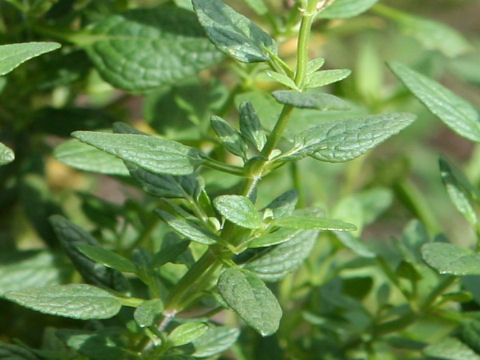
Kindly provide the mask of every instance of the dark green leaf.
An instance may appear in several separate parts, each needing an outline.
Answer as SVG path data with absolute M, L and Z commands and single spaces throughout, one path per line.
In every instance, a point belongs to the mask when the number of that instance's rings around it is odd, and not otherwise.
M 136 269 L 135 265 L 131 261 L 124 257 L 110 250 L 105 249 L 99 246 L 94 246 L 86 244 L 77 244 L 76 246 L 83 254 L 91 259 L 96 262 L 102 264 L 106 266 L 122 272 L 127 272 L 134 273 Z
M 157 268 L 169 262 L 174 262 L 181 254 L 187 250 L 190 243 L 190 241 L 186 240 L 182 240 L 166 246 L 161 249 L 153 256 L 151 264 L 152 268 Z
M 23 63 L 30 59 L 51 51 L 58 49 L 61 45 L 55 42 L 29 42 L 23 43 L 0 45 L 0 76 L 5 75 Z
M 208 330 L 208 326 L 204 323 L 200 322 L 187 322 L 189 323 L 182 324 L 178 326 L 169 334 L 167 339 L 172 346 L 179 346 L 187 344 L 192 342 L 200 337 Z
M 279 90 L 272 93 L 273 97 L 280 103 L 289 105 L 300 108 L 314 109 L 318 109 L 323 111 L 328 110 L 348 110 L 351 106 L 345 101 L 335 96 L 321 92 L 317 89 L 311 89 L 303 92 L 299 92 L 294 90 Z
M 435 269 L 441 274 L 448 274 L 460 276 L 469 275 L 480 275 L 480 254 L 475 253 L 471 250 L 447 243 L 428 243 L 422 246 L 422 256 L 426 263 Z
M 270 56 L 266 49 L 273 53 L 277 54 L 277 45 L 271 37 L 247 18 L 240 14 L 220 0 L 193 0 L 194 9 L 201 24 L 204 28 L 211 41 L 222 51 L 228 55 L 240 61 L 247 62 L 269 61 Z
M 247 156 L 248 146 L 243 140 L 239 132 L 233 128 L 230 124 L 221 118 L 217 116 L 213 116 L 211 119 L 211 124 L 220 141 L 225 147 L 230 152 L 245 159 Z
M 134 318 L 137 323 L 140 327 L 148 327 L 154 325 L 155 321 L 161 314 L 164 308 L 163 303 L 160 299 L 154 299 L 143 302 L 140 306 L 139 305 L 136 309 L 134 313 Z
M 442 338 L 440 341 L 430 345 L 425 348 L 422 352 L 427 356 L 447 360 L 480 360 L 480 356 L 478 355 L 464 343 L 457 339 L 452 337 Z
M 374 5 L 378 0 L 335 0 L 333 4 L 328 7 L 323 11 L 318 14 L 318 18 L 329 19 L 344 19 L 354 17 L 366 11 Z
M 258 151 L 262 150 L 267 140 L 266 134 L 262 127 L 257 114 L 252 104 L 248 101 L 240 104 L 239 108 L 240 116 L 240 129 L 242 136 L 254 146 Z
M 262 227 L 263 221 L 258 211 L 256 210 L 254 205 L 248 197 L 235 195 L 223 195 L 214 199 L 213 203 L 215 207 L 224 218 L 241 227 L 252 229 L 257 229 Z
M 13 161 L 15 158 L 14 152 L 8 147 L 2 143 L 0 143 L 0 166 L 3 165 L 7 164 Z
M 220 293 L 225 301 L 245 322 L 256 330 L 263 336 L 271 335 L 277 331 L 282 314 L 282 311 L 276 298 L 266 285 L 257 276 L 250 272 L 233 268 L 229 268 L 220 275 L 217 286 Z
M 271 203 L 266 206 L 264 210 L 269 209 L 272 213 L 272 217 L 275 219 L 285 217 L 290 215 L 294 212 L 296 205 L 298 201 L 298 192 L 295 190 L 289 190 L 273 200 Z
M 195 352 L 191 355 L 197 358 L 204 358 L 213 356 L 226 350 L 232 346 L 236 341 L 240 333 L 238 329 L 227 326 L 212 327 L 212 326 L 200 337 L 196 339 L 192 342 Z
M 147 9 L 133 9 L 121 14 L 110 15 L 96 25 L 90 30 L 92 41 L 86 44 L 87 51 L 100 73 L 110 82 L 117 87 L 133 91 L 146 90 L 175 83 L 213 65 L 221 60 L 222 56 L 209 42 L 194 16 L 190 11 L 171 7 L 160 7 Z
M 11 344 L 0 343 L 0 359 L 3 360 L 39 360 L 34 354 L 27 350 L 19 346 Z

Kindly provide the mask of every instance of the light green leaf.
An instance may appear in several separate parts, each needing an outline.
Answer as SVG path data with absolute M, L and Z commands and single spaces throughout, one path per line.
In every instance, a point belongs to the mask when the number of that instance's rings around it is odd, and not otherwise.
M 298 108 L 314 109 L 318 109 L 323 111 L 328 110 L 346 110 L 350 109 L 349 103 L 335 96 L 320 92 L 319 89 L 309 89 L 309 90 L 302 92 L 291 90 L 279 90 L 272 93 L 273 96 L 279 103 L 284 104 L 291 105 Z
M 204 32 L 191 12 L 183 9 L 170 7 L 160 7 L 147 9 L 133 9 L 123 13 L 110 15 L 90 29 L 91 37 L 91 42 L 85 44 L 88 54 L 97 68 L 105 79 L 117 87 L 133 91 L 145 90 L 173 84 L 215 64 L 223 58 L 222 54 L 216 50 L 204 36 Z
M 215 244 L 219 239 L 216 235 L 205 229 L 200 227 L 185 219 L 179 218 L 167 212 L 158 209 L 154 211 L 173 229 L 180 234 L 186 237 L 191 240 L 202 244 L 209 245 Z
M 301 231 L 301 230 L 282 228 L 254 239 L 254 240 L 249 243 L 249 248 L 253 248 L 266 247 L 280 244 L 288 241 L 292 239 L 298 235 Z
M 282 314 L 282 311 L 275 296 L 265 284 L 255 275 L 251 272 L 234 268 L 229 268 L 221 274 L 217 284 L 218 289 L 223 298 L 226 302 L 245 322 L 256 330 L 263 336 L 271 335 L 277 331 Z
M 0 166 L 7 164 L 13 161 L 15 158 L 14 152 L 8 147 L 2 143 L 0 143 Z
M 191 1 L 192 0 L 174 0 L 175 4 L 179 7 L 180 7 L 193 11 L 193 7 Z
M 178 326 L 169 334 L 167 339 L 172 346 L 179 346 L 187 344 L 192 342 L 200 337 L 208 330 L 208 326 L 204 323 L 200 322 L 187 322 L 189 323 L 182 324 Z
M 212 327 L 212 326 L 200 337 L 192 342 L 195 352 L 191 355 L 197 358 L 203 358 L 210 357 L 223 352 L 232 346 L 236 341 L 241 332 L 238 329 L 227 326 Z
M 263 0 L 244 0 L 247 5 L 259 15 L 266 15 L 268 12 L 268 8 Z
M 134 318 L 137 323 L 140 327 L 148 327 L 154 325 L 155 321 L 161 314 L 164 308 L 162 300 L 158 299 L 154 299 L 143 302 L 140 306 L 139 305 L 136 309 L 134 313 Z
M 335 70 L 327 70 L 315 72 L 308 76 L 305 86 L 307 88 L 315 88 L 325 86 L 342 80 L 346 78 L 351 74 L 351 70 L 347 69 L 337 69 Z
M 348 232 L 335 232 L 335 234 L 338 239 L 344 246 L 352 251 L 356 254 L 362 257 L 367 258 L 375 258 L 376 254 L 358 238 L 352 234 Z
M 2 45 L 0 47 L 0 76 L 5 75 L 23 63 L 33 58 L 60 48 L 61 44 L 54 42 L 28 42 L 26 43 L 22 43 Z
M 201 152 L 177 142 L 160 138 L 155 136 L 151 136 L 131 134 L 116 134 L 97 132 L 77 131 L 71 134 L 74 137 L 101 150 L 116 156 L 123 160 L 128 161 L 145 169 L 157 173 L 163 173 L 173 175 L 188 175 L 193 173 L 194 169 L 203 162 L 203 157 Z
M 113 317 L 120 311 L 121 305 L 120 301 L 108 292 L 97 287 L 85 284 L 71 284 L 69 285 L 59 285 L 47 287 L 21 290 L 6 293 L 5 297 L 9 300 L 24 306 L 43 313 L 67 317 L 77 319 L 105 319 Z
M 215 207 L 224 218 L 239 226 L 251 229 L 257 229 L 262 227 L 263 223 L 262 218 L 249 198 L 244 196 L 234 195 L 223 195 L 214 199 L 213 204 Z
M 220 0 L 192 0 L 196 14 L 211 41 L 222 51 L 239 61 L 246 62 L 253 62 L 268 61 L 270 56 L 266 49 L 273 53 L 277 54 L 277 45 L 271 37 L 247 18 L 240 14 Z
M 272 222 L 272 225 L 284 228 L 299 230 L 310 230 L 315 229 L 324 230 L 347 231 L 351 231 L 356 230 L 356 226 L 339 220 L 323 218 L 311 216 L 294 216 L 277 219 Z
M 122 160 L 116 157 L 89 145 L 83 143 L 77 140 L 70 140 L 56 147 L 53 154 L 56 159 L 67 165 L 80 170 L 99 173 L 103 174 L 127 176 L 130 174 Z
M 332 121 L 326 121 L 320 125 L 304 131 L 295 136 L 295 144 L 293 148 L 280 157 L 280 159 L 288 159 L 302 157 L 309 155 L 321 161 L 334 162 L 342 162 L 351 160 L 365 153 L 412 123 L 416 119 L 415 115 L 407 113 L 392 113 Z
M 471 200 L 474 199 L 478 202 L 480 199 L 480 193 L 459 170 L 455 168 L 444 158 L 439 159 L 440 172 L 443 183 L 446 188 L 450 198 L 459 212 L 463 215 L 468 222 L 474 226 L 478 223 L 478 219 L 475 208 Z
M 126 272 L 135 273 L 136 269 L 135 265 L 128 259 L 110 250 L 108 250 L 100 246 L 94 246 L 86 244 L 77 244 L 76 246 L 79 251 L 92 260 L 98 263 L 102 264 L 106 266 L 122 272 Z
M 248 101 L 240 104 L 239 108 L 240 116 L 240 131 L 243 137 L 255 147 L 258 151 L 262 150 L 267 140 L 266 134 L 261 125 L 260 121 L 256 112 L 252 104 Z
M 422 256 L 426 263 L 435 269 L 441 274 L 448 274 L 460 276 L 469 275 L 480 275 L 480 254 L 475 253 L 471 250 L 447 243 L 427 243 L 422 246 L 421 250 Z
M 469 103 L 452 92 L 437 82 L 397 62 L 390 62 L 388 65 L 393 72 L 405 85 L 430 111 L 441 119 L 444 123 L 461 136 L 475 142 L 480 142 L 480 116 L 476 109 Z
M 217 116 L 213 116 L 211 119 L 211 124 L 220 141 L 225 147 L 229 151 L 234 154 L 243 158 L 246 159 L 248 150 L 248 145 L 244 141 L 241 136 L 239 132 L 233 128 L 230 124 L 223 119 Z
M 359 201 L 362 206 L 363 224 L 367 225 L 375 221 L 378 216 L 379 216 L 390 207 L 393 201 L 393 194 L 391 189 L 379 187 L 363 191 L 354 195 L 355 198 Z
M 425 356 L 433 357 L 438 359 L 451 360 L 480 360 L 480 356 L 475 353 L 472 349 L 458 339 L 452 337 L 442 338 L 439 342 L 430 345 L 424 348 L 423 352 Z
M 325 63 L 325 59 L 323 58 L 316 58 L 309 61 L 308 60 L 307 67 L 307 75 L 309 76 L 319 70 Z
M 354 17 L 366 11 L 374 5 L 378 0 L 335 0 L 333 4 L 328 7 L 317 15 L 318 18 L 329 19 L 344 19 Z
M 268 71 L 264 73 L 265 75 L 265 79 L 268 80 L 272 80 L 278 82 L 278 83 L 283 85 L 288 88 L 296 90 L 299 90 L 294 80 L 286 75 L 284 74 L 272 71 Z

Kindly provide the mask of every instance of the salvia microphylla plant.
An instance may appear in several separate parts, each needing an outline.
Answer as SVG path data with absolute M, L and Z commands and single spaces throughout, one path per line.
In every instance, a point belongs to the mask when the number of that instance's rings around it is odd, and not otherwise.
M 337 84 L 352 73 L 347 69 L 325 69 L 325 58 L 312 56 L 313 34 L 353 34 L 380 22 L 393 24 L 420 41 L 422 52 L 447 60 L 472 51 L 473 46 L 460 34 L 445 25 L 392 8 L 375 0 L 315 0 L 281 1 L 248 0 L 228 3 L 221 0 L 159 1 L 143 9 L 133 1 L 7 1 L 0 4 L 0 40 L 11 43 L 0 47 L 0 77 L 1 102 L 2 140 L 0 147 L 2 209 L 21 208 L 46 246 L 39 250 L 20 250 L 21 246 L 2 247 L 0 266 L 0 292 L 5 334 L 0 334 L 0 359 L 182 359 L 205 358 L 244 359 L 480 359 L 480 244 L 472 249 L 451 244 L 424 196 L 409 179 L 400 156 L 378 165 L 374 179 L 361 185 L 367 152 L 414 123 L 416 114 L 389 111 L 405 105 L 406 88 L 460 137 L 480 143 L 480 114 L 472 105 L 423 73 L 427 65 L 410 67 L 393 60 L 387 66 L 404 85 L 382 96 L 381 63 L 369 39 L 358 55 L 355 90 Z M 55 146 L 54 157 L 74 169 L 107 175 L 130 189 L 131 198 L 118 206 L 91 194 L 53 195 L 43 175 L 49 148 L 71 132 L 72 139 Z M 442 180 L 451 201 L 479 237 L 480 231 L 476 207 L 480 201 L 477 151 L 467 176 L 443 156 L 435 177 Z M 395 239 L 364 243 L 363 229 L 389 209 L 395 199 L 397 207 L 409 210 L 414 218 Z M 121 106 L 133 96 L 145 99 L 150 126 L 115 121 L 126 114 Z M 339 179 L 333 168 L 346 170 L 335 203 L 317 196 L 329 179 Z M 117 97 L 111 103 L 99 98 L 83 109 L 75 105 L 98 87 L 107 89 Z M 14 303 L 60 319 L 23 311 Z M 346 168 L 325 164 L 351 162 Z

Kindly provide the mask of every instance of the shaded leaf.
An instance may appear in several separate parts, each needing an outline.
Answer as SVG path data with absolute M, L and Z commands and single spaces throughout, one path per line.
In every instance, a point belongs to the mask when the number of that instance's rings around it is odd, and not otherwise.
M 246 160 L 248 150 L 248 146 L 243 140 L 239 132 L 235 129 L 227 122 L 221 118 L 217 116 L 213 116 L 211 119 L 211 124 L 220 141 L 225 147 L 229 151 L 234 154 Z
M 234 195 L 223 195 L 214 199 L 213 204 L 222 216 L 233 223 L 242 227 L 252 229 L 262 228 L 263 222 L 262 218 L 249 198 L 244 196 Z
M 91 259 L 96 262 L 102 264 L 106 266 L 122 272 L 127 272 L 134 273 L 136 269 L 135 265 L 131 261 L 124 257 L 114 252 L 115 251 L 108 250 L 100 246 L 94 246 L 87 244 L 77 244 L 76 246 L 83 254 Z
M 271 246 L 280 244 L 288 241 L 292 239 L 298 235 L 301 231 L 301 230 L 282 228 L 275 231 L 259 237 L 255 239 L 248 244 L 249 248 L 255 248 Z
M 268 8 L 264 1 L 265 0 L 244 0 L 247 5 L 259 15 L 266 15 L 268 12 Z
M 312 89 L 302 92 L 291 90 L 279 90 L 272 93 L 273 97 L 280 103 L 289 105 L 300 108 L 327 110 L 346 110 L 350 109 L 350 105 L 345 101 L 335 96 L 321 92 L 317 89 Z
M 134 318 L 137 323 L 140 327 L 148 327 L 154 325 L 155 321 L 161 314 L 164 308 L 162 300 L 158 299 L 153 299 L 144 302 L 136 308 L 134 314 Z
M 267 140 L 266 132 L 263 129 L 257 114 L 252 104 L 248 101 L 240 104 L 239 108 L 240 116 L 240 129 L 242 136 L 254 146 L 258 151 L 262 150 Z
M 27 350 L 19 346 L 11 344 L 0 343 L 0 359 L 3 360 L 39 360 L 34 354 Z
M 194 340 L 192 344 L 195 350 L 192 356 L 199 358 L 206 358 L 220 353 L 231 347 L 236 341 L 240 334 L 239 330 L 235 328 L 227 326 L 221 326 L 215 327 L 211 326 L 202 336 Z
M 369 258 L 375 258 L 376 254 L 358 238 L 348 232 L 334 232 L 339 241 L 346 247 L 352 251 L 356 254 L 362 257 Z
M 0 166 L 3 165 L 7 164 L 13 161 L 15 158 L 14 152 L 8 147 L 2 143 L 0 143 Z
M 33 58 L 43 54 L 57 49 L 61 47 L 60 43 L 52 42 L 27 42 L 25 43 L 10 44 L 4 45 L 0 45 L 0 76 L 5 75 L 23 63 Z
M 272 213 L 274 219 L 285 217 L 290 215 L 294 212 L 296 205 L 298 201 L 298 192 L 295 190 L 289 190 L 284 193 L 276 198 L 269 204 L 265 207 L 264 211 L 268 208 Z
M 354 17 L 366 11 L 374 5 L 379 0 L 335 0 L 333 4 L 328 7 L 317 15 L 318 18 L 329 19 L 344 19 Z
M 292 215 L 294 216 L 281 218 L 273 221 L 272 225 L 275 226 L 291 229 L 302 230 L 310 230 L 314 229 L 325 230 L 348 231 L 352 231 L 356 229 L 355 225 L 344 222 L 340 220 L 323 218 L 311 216 L 298 216 Z

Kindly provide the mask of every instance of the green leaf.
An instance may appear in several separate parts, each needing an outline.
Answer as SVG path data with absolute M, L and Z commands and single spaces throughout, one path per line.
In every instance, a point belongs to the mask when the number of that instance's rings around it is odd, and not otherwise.
M 272 217 L 275 219 L 285 217 L 290 215 L 294 212 L 296 205 L 298 201 L 298 192 L 295 190 L 289 190 L 282 194 L 276 198 L 269 204 L 265 207 L 264 212 L 268 209 L 272 212 Z
M 137 323 L 140 327 L 148 327 L 154 325 L 155 321 L 161 314 L 164 308 L 163 303 L 160 299 L 154 299 L 143 302 L 140 306 L 139 305 L 136 309 L 134 313 L 134 318 Z
M 325 86 L 342 80 L 346 78 L 351 74 L 351 70 L 347 69 L 337 69 L 335 70 L 327 70 L 315 72 L 308 76 L 305 86 L 307 88 L 315 88 Z
M 271 335 L 277 331 L 282 314 L 282 311 L 275 296 L 265 284 L 255 275 L 251 272 L 234 268 L 229 268 L 220 275 L 217 285 L 219 291 L 225 301 L 245 322 L 256 330 L 263 336 Z
M 347 231 L 351 231 L 356 230 L 356 226 L 352 224 L 346 223 L 340 220 L 323 218 L 312 216 L 303 216 L 299 215 L 297 216 L 293 215 L 293 216 L 286 217 L 274 220 L 271 225 L 285 228 L 299 230 L 311 230 L 315 229 L 324 230 Z
M 280 244 L 288 241 L 292 239 L 298 235 L 302 231 L 300 230 L 290 229 L 286 228 L 282 228 L 267 234 L 254 239 L 248 244 L 249 248 L 253 248 L 266 247 Z
M 298 108 L 315 109 L 324 111 L 327 110 L 346 110 L 350 109 L 350 105 L 345 101 L 335 96 L 320 92 L 319 89 L 309 89 L 309 90 L 302 92 L 291 90 L 279 90 L 272 93 L 273 97 L 280 103 L 290 105 Z
M 83 254 L 91 259 L 96 262 L 102 264 L 106 266 L 122 272 L 126 272 L 135 273 L 136 269 L 135 265 L 131 261 L 124 257 L 112 251 L 99 246 L 94 246 L 86 244 L 77 244 L 76 246 Z
M 458 276 L 471 275 L 480 275 L 480 254 L 475 253 L 471 250 L 447 243 L 427 243 L 422 246 L 421 250 L 422 256 L 426 263 L 435 269 L 441 274 L 449 274 Z
M 342 162 L 350 160 L 360 156 L 409 125 L 415 120 L 415 115 L 407 113 L 395 113 L 391 114 L 384 114 L 332 121 L 325 121 L 320 125 L 296 134 L 294 147 L 278 159 L 293 159 L 309 155 L 321 161 L 334 162 Z
M 248 146 L 243 140 L 239 132 L 233 128 L 230 124 L 223 119 L 217 116 L 212 116 L 211 120 L 211 124 L 220 141 L 225 147 L 229 151 L 234 154 L 245 159 L 247 158 Z
M 97 287 L 85 284 L 71 284 L 69 285 L 59 285 L 47 287 L 21 290 L 6 293 L 5 297 L 9 300 L 24 306 L 43 313 L 67 317 L 77 319 L 105 319 L 113 317 L 120 311 L 121 305 L 120 301 L 108 292 Z
M 23 63 L 33 58 L 57 49 L 61 47 L 60 43 L 52 42 L 29 42 L 23 43 L 0 45 L 0 76 L 5 75 Z
M 397 62 L 390 62 L 388 65 L 392 71 L 405 85 L 431 112 L 437 116 L 449 127 L 461 136 L 475 142 L 480 142 L 480 116 L 476 109 L 469 103 L 452 92 L 437 82 Z
M 154 269 L 160 267 L 165 264 L 169 262 L 174 262 L 181 254 L 187 250 L 190 243 L 190 241 L 186 240 L 181 240 L 170 245 L 165 246 L 154 255 L 151 262 L 151 267 Z
M 442 338 L 439 342 L 427 346 L 423 351 L 423 354 L 427 356 L 432 357 L 439 359 L 450 360 L 480 360 L 480 356 L 478 355 L 464 343 L 457 339 L 452 337 Z
M 173 229 L 179 234 L 184 236 L 193 241 L 203 244 L 208 245 L 212 245 L 218 242 L 219 240 L 218 236 L 211 232 L 206 229 L 200 227 L 189 221 L 185 219 L 179 218 L 167 212 L 157 209 L 154 211 Z
M 450 198 L 459 212 L 462 214 L 469 223 L 475 226 L 478 222 L 478 218 L 472 200 L 480 201 L 480 193 L 459 170 L 455 168 L 444 158 L 439 159 L 440 172 L 443 183 L 446 188 Z
M 357 16 L 366 11 L 374 5 L 379 0 L 335 0 L 333 4 L 328 7 L 317 15 L 317 18 L 330 19 L 344 19 L 353 17 Z
M 266 143 L 267 139 L 266 134 L 261 125 L 260 121 L 256 112 L 252 104 L 248 102 L 242 102 L 239 107 L 240 117 L 239 124 L 240 122 L 240 131 L 243 137 L 255 147 L 259 151 L 261 151 Z
M 105 79 L 117 87 L 132 91 L 146 90 L 176 83 L 195 74 L 200 70 L 208 68 L 221 60 L 223 56 L 210 43 L 204 36 L 204 32 L 191 12 L 183 9 L 168 7 L 159 7 L 147 9 L 133 9 L 123 13 L 110 15 L 92 27 L 90 31 L 91 42 L 85 44 L 88 54 L 97 68 Z
M 404 33 L 415 38 L 426 48 L 440 51 L 445 55 L 449 57 L 455 57 L 470 51 L 472 47 L 462 35 L 462 34 L 450 27 L 436 21 L 421 17 L 412 15 L 383 5 L 377 4 L 373 9 L 379 14 L 391 19 L 396 22 Z
M 247 18 L 240 14 L 220 0 L 192 0 L 196 14 L 211 41 L 216 45 L 218 49 L 239 61 L 246 62 L 253 62 L 268 61 L 270 56 L 266 49 L 275 54 L 277 53 L 277 45 L 271 37 Z
M 181 346 L 190 343 L 205 334 L 208 329 L 208 325 L 202 322 L 187 322 L 189 323 L 182 324 L 178 326 L 169 334 L 167 339 L 172 346 Z
M 193 173 L 194 169 L 203 162 L 202 153 L 194 149 L 174 141 L 168 140 L 153 136 L 130 134 L 116 134 L 97 132 L 75 131 L 72 136 L 103 151 L 116 156 L 123 160 L 128 161 L 145 169 L 157 173 L 163 173 L 173 175 L 188 175 Z
M 375 258 L 376 254 L 358 238 L 348 232 L 335 232 L 335 234 L 338 239 L 344 246 L 352 251 L 356 254 L 362 257 L 367 258 Z
M 272 71 L 268 71 L 264 73 L 266 81 L 267 80 L 272 80 L 281 84 L 288 88 L 293 89 L 299 91 L 299 89 L 294 80 L 288 76 L 284 74 L 278 72 Z M 262 75 L 262 79 L 264 78 Z
M 232 195 L 223 195 L 214 199 L 213 204 L 214 206 L 224 218 L 241 227 L 252 229 L 262 228 L 263 222 L 262 218 L 249 198 L 244 196 Z
M 128 176 L 129 173 L 122 160 L 116 157 L 89 145 L 83 143 L 77 140 L 70 140 L 56 147 L 54 151 L 54 157 L 58 160 L 67 165 L 80 170 L 99 173 L 103 174 L 114 175 Z
M 7 164 L 13 161 L 15 158 L 14 152 L 8 147 L 2 143 L 0 143 L 0 166 Z
M 244 0 L 244 1 L 251 9 L 255 11 L 256 14 L 261 15 L 266 15 L 268 12 L 268 8 L 264 1 L 265 0 Z
M 316 58 L 309 61 L 308 60 L 307 67 L 307 75 L 311 75 L 320 69 L 325 63 L 325 59 L 323 58 Z
M 215 327 L 211 326 L 203 335 L 192 342 L 195 352 L 191 355 L 197 358 L 207 358 L 223 352 L 232 346 L 237 340 L 240 334 L 239 330 L 235 328 L 227 326 L 221 326 Z
M 0 343 L 0 359 L 3 360 L 39 360 L 34 354 L 27 350 L 19 346 L 11 344 Z
M 269 248 L 263 253 L 253 259 L 246 264 L 245 269 L 252 271 L 264 281 L 277 281 L 298 269 L 310 254 L 316 241 L 319 232 L 316 230 L 300 231 L 287 241 L 273 248 Z

